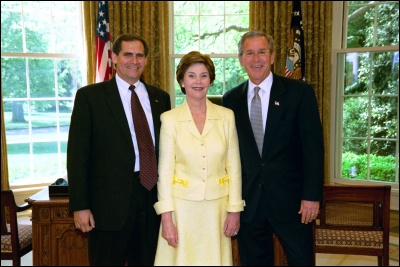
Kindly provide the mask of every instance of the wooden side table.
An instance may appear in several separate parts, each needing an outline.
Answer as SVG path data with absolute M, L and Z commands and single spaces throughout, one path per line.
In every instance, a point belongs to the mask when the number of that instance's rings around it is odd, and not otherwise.
M 32 205 L 33 255 L 33 266 L 89 266 L 88 253 L 88 241 L 87 234 L 75 229 L 73 217 L 69 211 L 69 201 L 68 196 L 62 196 L 50 197 L 48 191 L 48 187 L 42 190 L 25 200 Z

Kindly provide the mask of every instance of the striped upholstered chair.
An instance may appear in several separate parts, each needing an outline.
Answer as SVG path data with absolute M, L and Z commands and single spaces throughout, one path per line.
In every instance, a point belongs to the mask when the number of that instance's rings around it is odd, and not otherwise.
M 2 190 L 1 193 L 1 260 L 13 260 L 13 266 L 21 266 L 21 257 L 33 250 L 32 249 L 32 224 L 22 224 L 18 223 L 17 212 L 23 211 L 29 209 L 31 206 L 27 203 L 17 207 L 12 190 Z
M 389 242 L 390 200 L 391 187 L 387 185 L 383 186 L 367 185 L 362 186 L 350 185 L 325 185 L 324 188 L 323 200 L 320 207 L 319 219 L 315 222 L 313 231 L 315 243 L 314 252 L 317 253 L 361 255 L 377 256 L 379 266 L 389 266 Z

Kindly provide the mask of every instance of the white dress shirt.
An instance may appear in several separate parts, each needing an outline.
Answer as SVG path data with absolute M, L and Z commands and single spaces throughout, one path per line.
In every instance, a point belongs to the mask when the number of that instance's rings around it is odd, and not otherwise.
M 130 84 L 129 84 L 123 80 L 116 73 L 116 80 L 119 92 L 129 126 L 134 147 L 136 159 L 139 159 L 139 153 L 134 124 L 132 116 L 131 105 L 131 93 L 133 93 L 129 89 Z M 148 122 L 154 145 L 155 145 L 155 139 L 153 121 L 150 102 L 149 98 L 148 93 L 143 83 L 139 80 L 134 84 L 135 88 L 135 91 L 138 96 L 140 102 L 144 111 Z M 135 172 L 140 170 L 139 160 L 135 160 Z
M 253 98 L 254 94 L 254 87 L 258 86 L 262 89 L 259 90 L 259 94 L 261 99 L 262 113 L 263 126 L 264 132 L 265 133 L 266 120 L 267 118 L 269 103 L 271 89 L 273 80 L 273 76 L 271 72 L 270 75 L 262 82 L 258 85 L 253 84 L 249 79 L 249 81 L 248 96 L 247 94 L 248 100 L 248 113 L 250 117 L 251 102 Z

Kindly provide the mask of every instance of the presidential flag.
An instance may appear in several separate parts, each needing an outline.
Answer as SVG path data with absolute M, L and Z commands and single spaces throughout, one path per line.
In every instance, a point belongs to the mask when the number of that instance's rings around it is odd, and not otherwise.
M 304 75 L 305 71 L 305 62 L 304 39 L 303 26 L 302 22 L 301 5 L 301 1 L 293 1 L 292 18 L 289 39 L 287 55 L 285 71 L 285 77 L 301 80 L 305 79 Z
M 109 27 L 108 5 L 107 1 L 99 1 L 98 6 L 97 28 L 96 35 L 96 56 L 97 60 L 96 69 L 96 82 L 108 81 L 111 77 L 112 79 L 113 71 L 111 57 L 111 45 Z

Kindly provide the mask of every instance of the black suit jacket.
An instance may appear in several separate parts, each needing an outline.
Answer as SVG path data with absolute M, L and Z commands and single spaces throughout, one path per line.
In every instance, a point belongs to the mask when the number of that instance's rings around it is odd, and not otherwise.
M 262 157 L 259 154 L 249 118 L 247 97 L 248 85 L 247 81 L 227 92 L 223 97 L 222 104 L 234 111 L 239 141 L 242 170 L 243 195 L 246 205 L 241 217 L 244 222 L 251 222 L 259 201 L 262 187 L 267 195 L 267 203 L 261 203 L 274 218 L 281 222 L 287 222 L 300 221 L 299 214 L 301 200 L 319 201 L 322 199 L 323 181 L 324 152 L 322 130 L 316 98 L 312 86 L 300 81 L 283 77 L 273 74 L 273 81 L 266 124 Z
M 108 81 L 86 86 L 77 91 L 70 125 L 67 155 L 67 166 L 69 186 L 69 205 L 71 211 L 90 209 L 94 216 L 96 227 L 101 230 L 118 230 L 123 226 L 127 215 L 131 197 L 132 184 L 134 173 L 135 157 L 134 148 L 128 123 L 115 79 L 115 77 Z M 160 114 L 171 109 L 170 96 L 164 91 L 151 85 L 145 84 L 149 97 L 153 116 L 156 154 L 158 159 L 160 120 Z M 156 186 L 149 192 L 153 195 L 156 202 Z

